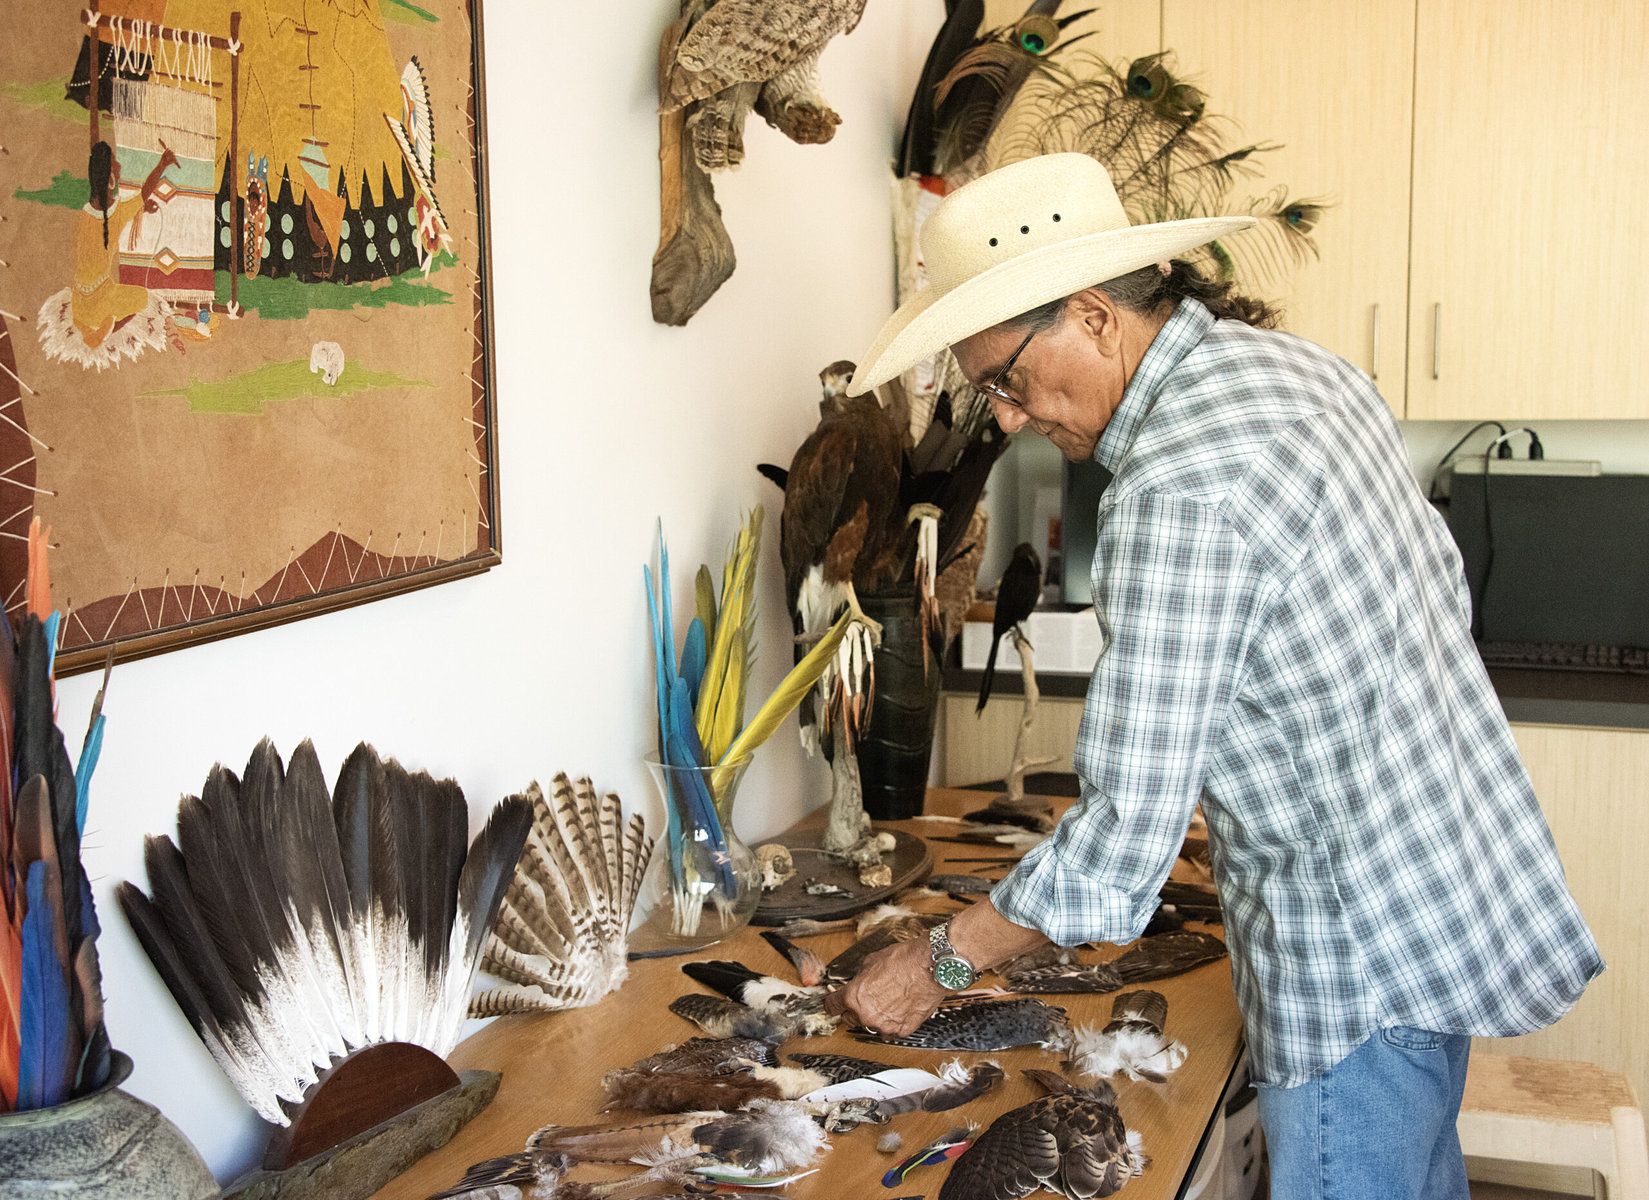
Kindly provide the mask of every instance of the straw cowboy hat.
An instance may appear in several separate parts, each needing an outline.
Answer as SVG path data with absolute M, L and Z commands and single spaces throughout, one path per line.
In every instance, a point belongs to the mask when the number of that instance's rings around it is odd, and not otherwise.
M 859 395 L 944 348 L 1031 309 L 1174 256 L 1257 223 L 1250 217 L 1210 217 L 1131 226 L 1105 168 L 1088 154 L 1060 153 L 1027 159 L 984 175 L 947 196 L 922 225 L 920 243 L 928 284 L 891 316 L 861 359 L 847 394 Z

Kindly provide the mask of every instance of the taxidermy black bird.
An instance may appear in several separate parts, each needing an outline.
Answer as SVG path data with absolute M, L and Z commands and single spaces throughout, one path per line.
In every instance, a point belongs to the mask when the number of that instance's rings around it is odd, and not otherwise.
M 1183 1044 L 1166 1036 L 1167 1000 L 1161 993 L 1149 990 L 1138 990 L 1120 994 L 1113 1001 L 1111 1020 L 1099 1032 L 1081 1026 L 1073 1030 L 1068 1062 L 1077 1072 L 1108 1079 L 1119 1072 L 1134 1080 L 1162 1082 L 1185 1061 L 1187 1050 Z
M 1126 1129 L 1111 1085 L 1102 1080 L 1083 1090 L 1050 1071 L 1028 1070 L 1023 1073 L 1049 1090 L 1049 1094 L 1002 1115 L 958 1158 L 939 1193 L 939 1200 L 1016 1200 L 1042 1188 L 1076 1200 L 1110 1196 L 1148 1166 L 1137 1132 Z
M 199 797 L 185 796 L 179 810 L 177 844 L 164 834 L 144 840 L 150 895 L 123 881 L 115 894 L 144 949 L 201 1040 L 254 1110 L 277 1126 L 327 1067 L 362 1046 L 397 1041 L 418 1044 L 442 1058 L 457 1041 L 484 946 L 528 832 L 532 808 L 522 797 L 501 801 L 471 844 L 465 800 L 456 783 L 410 772 L 361 743 L 345 762 L 331 796 L 311 743 L 301 743 L 287 768 L 267 738 L 254 749 L 242 779 L 220 765 L 213 768 Z
M 993 620 L 993 636 L 983 673 L 976 712 L 982 713 L 989 699 L 993 683 L 997 656 L 1002 639 L 1030 616 L 1041 597 L 1041 562 L 1032 544 L 1022 542 L 1015 549 L 998 585 Z
M 743 125 L 752 108 L 788 137 L 801 144 L 829 142 L 840 119 L 818 93 L 817 64 L 826 44 L 839 33 L 852 33 L 862 14 L 866 0 L 712 0 L 687 6 L 673 45 L 667 42 L 661 53 L 660 112 L 684 108 L 698 166 L 706 172 L 734 168 L 743 160 Z
M 1181 929 L 1141 938 L 1129 949 L 1109 964 L 1125 984 L 1141 983 L 1179 975 L 1206 963 L 1226 956 L 1227 949 L 1223 941 L 1211 934 Z

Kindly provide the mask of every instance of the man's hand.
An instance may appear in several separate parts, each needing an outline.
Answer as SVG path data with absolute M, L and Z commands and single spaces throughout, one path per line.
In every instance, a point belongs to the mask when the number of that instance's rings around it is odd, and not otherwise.
M 868 957 L 859 973 L 846 985 L 826 997 L 826 1012 L 840 1016 L 851 1009 L 865 1028 L 880 1034 L 903 1036 L 913 1031 L 934 1012 L 947 991 L 932 978 L 932 957 L 929 942 L 924 938 L 894 944 Z
M 901 1037 L 913 1031 L 934 1012 L 948 992 L 932 976 L 932 947 L 927 937 L 894 945 L 870 956 L 855 979 L 826 998 L 826 1011 L 834 1016 L 852 1010 L 867 1029 Z M 981 972 L 1048 940 L 1039 932 L 1013 923 L 1000 916 L 988 898 L 957 915 L 949 925 L 951 946 Z

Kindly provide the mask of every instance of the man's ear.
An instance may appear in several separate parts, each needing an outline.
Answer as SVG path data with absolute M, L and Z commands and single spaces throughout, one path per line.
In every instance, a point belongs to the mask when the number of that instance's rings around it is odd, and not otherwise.
M 1109 295 L 1099 288 L 1090 288 L 1072 296 L 1068 305 L 1068 312 L 1080 325 L 1102 355 L 1107 358 L 1119 355 L 1122 340 L 1120 307 Z

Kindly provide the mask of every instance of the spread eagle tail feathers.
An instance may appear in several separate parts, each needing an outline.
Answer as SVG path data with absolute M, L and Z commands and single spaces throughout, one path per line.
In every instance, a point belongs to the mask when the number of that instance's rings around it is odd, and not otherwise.
M 532 809 L 523 798 L 500 803 L 466 853 L 467 808 L 457 784 L 385 763 L 364 743 L 348 757 L 330 796 L 312 745 L 301 744 L 286 769 L 267 739 L 254 750 L 243 779 L 214 766 L 199 797 L 184 797 L 178 816 L 178 840 L 152 836 L 145 845 L 150 894 L 124 882 L 116 897 L 149 957 L 200 1038 L 257 1113 L 277 1125 L 329 1065 L 362 1046 L 391 1041 L 413 1042 L 443 1057 L 456 1041 L 484 944 L 526 839 Z
M 564 773 L 553 779 L 553 804 L 535 783 L 520 798 L 531 807 L 531 828 L 490 937 L 486 941 L 483 965 L 506 982 L 479 993 L 471 1003 L 471 1016 L 526 1011 L 550 1011 L 590 1005 L 622 984 L 628 973 L 627 935 L 653 845 L 639 813 L 625 820 L 619 798 L 615 794 L 598 795 L 588 777 L 572 783 Z

